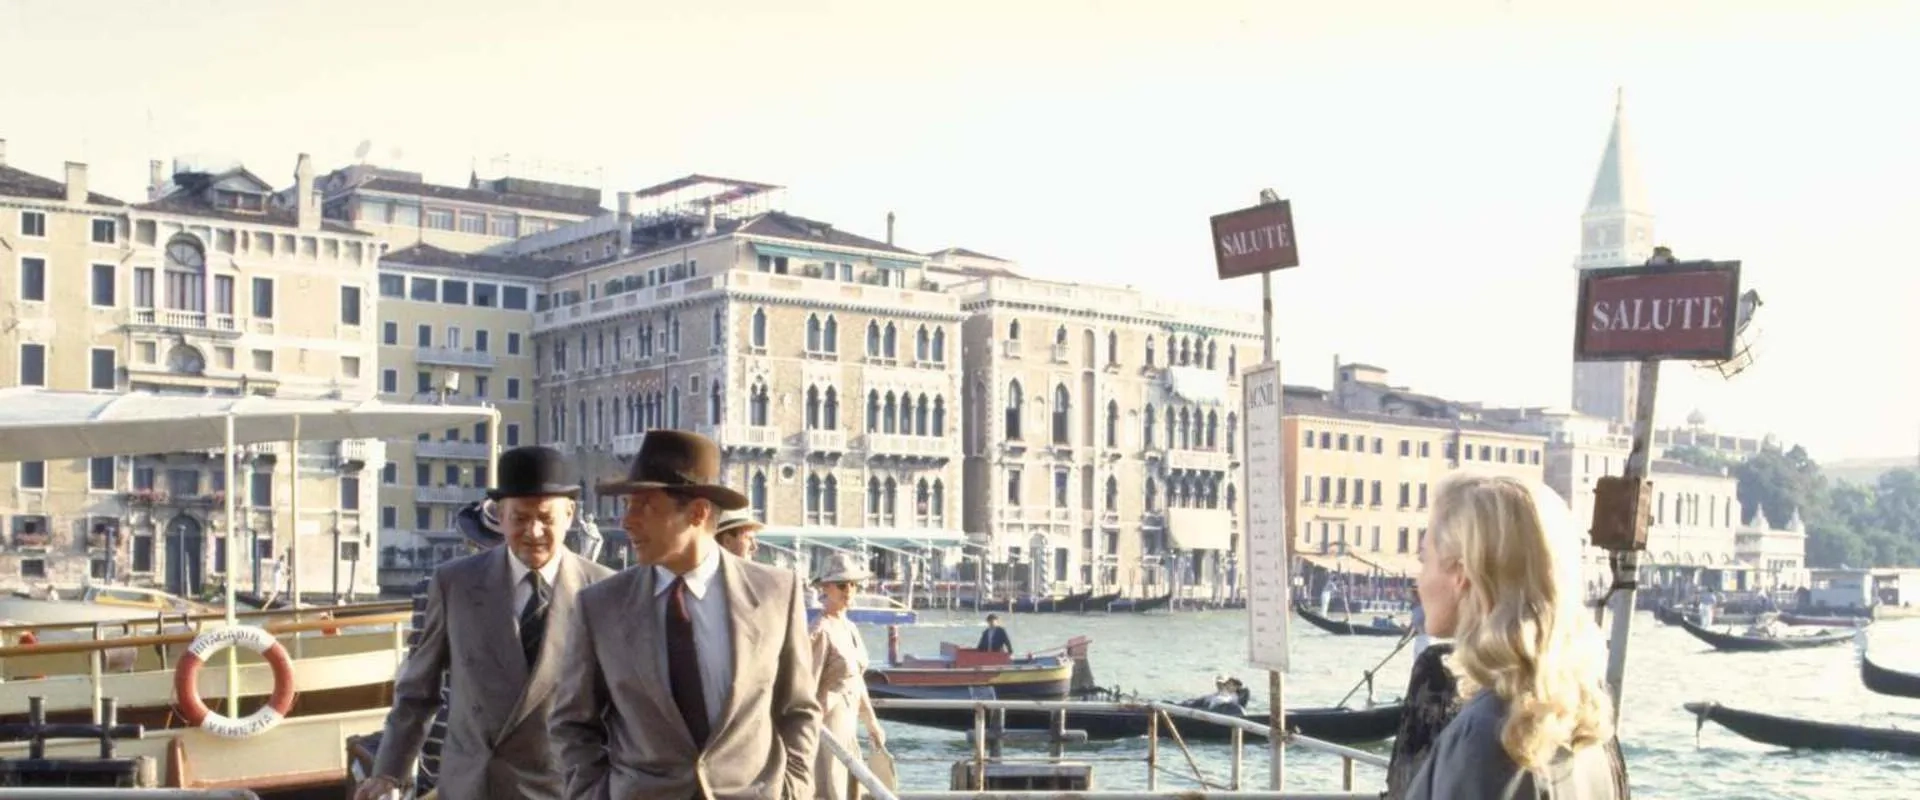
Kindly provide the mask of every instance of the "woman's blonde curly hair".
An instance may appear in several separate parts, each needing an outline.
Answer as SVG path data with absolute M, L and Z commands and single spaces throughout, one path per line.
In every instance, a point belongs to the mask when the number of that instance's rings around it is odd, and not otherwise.
M 1441 483 L 1434 506 L 1430 543 L 1442 560 L 1456 560 L 1468 581 L 1457 611 L 1451 665 L 1465 699 L 1491 690 L 1509 709 L 1500 737 L 1505 751 L 1523 769 L 1544 769 L 1560 753 L 1603 743 L 1612 737 L 1611 701 L 1604 683 L 1605 642 L 1594 620 L 1584 611 L 1579 538 L 1574 534 L 1565 502 L 1541 483 L 1504 476 L 1459 474 Z

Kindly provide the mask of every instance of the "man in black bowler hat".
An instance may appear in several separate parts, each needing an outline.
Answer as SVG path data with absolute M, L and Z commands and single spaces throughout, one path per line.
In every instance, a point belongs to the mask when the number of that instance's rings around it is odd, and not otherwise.
M 574 520 L 580 487 L 564 457 L 554 449 L 534 446 L 510 449 L 499 457 L 496 487 L 488 491 L 505 544 L 449 562 L 435 570 L 417 644 L 395 680 L 395 696 L 371 775 L 356 791 L 356 800 L 373 800 L 401 786 L 420 750 L 439 703 L 443 679 L 453 686 L 437 792 L 448 798 L 559 800 L 565 788 L 548 736 L 548 716 L 578 592 L 612 572 L 568 551 L 562 541 Z M 456 525 L 475 535 L 484 526 Z
M 752 563 L 720 548 L 713 536 L 721 511 L 746 508 L 748 498 L 720 484 L 720 452 L 712 440 L 684 431 L 656 430 L 645 432 L 627 478 L 599 486 L 600 493 L 626 496 L 622 524 L 631 539 L 638 565 L 580 593 L 551 718 L 552 737 L 566 778 L 566 797 L 582 800 L 633 800 L 645 798 L 728 800 L 809 799 L 820 711 L 801 583 L 794 572 Z

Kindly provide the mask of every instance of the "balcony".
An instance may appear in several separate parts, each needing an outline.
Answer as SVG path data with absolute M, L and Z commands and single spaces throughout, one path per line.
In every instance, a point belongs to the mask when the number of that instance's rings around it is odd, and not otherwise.
M 870 433 L 865 437 L 865 449 L 870 456 L 886 456 L 928 459 L 947 459 L 952 457 L 953 438 L 947 437 Z
M 239 336 L 241 332 L 235 316 L 231 314 L 209 314 L 205 312 L 164 309 L 133 309 L 128 318 L 128 326 L 193 332 L 230 338 Z
M 1003 358 L 1020 358 L 1021 342 L 1016 339 L 1002 340 L 1001 350 Z
M 415 361 L 420 364 L 490 369 L 496 366 L 497 360 L 494 354 L 466 349 L 431 347 L 417 347 L 415 351 Z
M 1166 451 L 1164 464 L 1170 470 L 1223 472 L 1230 468 L 1231 457 L 1224 451 L 1175 450 Z
M 448 394 L 443 397 L 439 392 L 422 392 L 413 395 L 411 402 L 416 405 L 482 406 L 491 404 L 487 399 L 461 394 Z
M 1051 358 L 1053 363 L 1060 364 L 1065 364 L 1069 362 L 1070 352 L 1070 348 L 1068 344 L 1062 343 L 1056 343 L 1051 346 Z
M 477 500 L 482 496 L 482 490 L 474 487 L 442 486 L 416 487 L 416 501 L 420 503 L 461 505 Z
M 847 437 L 844 431 L 836 430 L 812 429 L 805 431 L 806 448 L 810 452 L 828 454 L 845 453 Z
M 377 440 L 345 440 L 340 442 L 336 457 L 337 462 L 342 466 L 353 463 L 364 464 L 385 461 L 385 443 Z
M 641 442 L 644 437 L 644 433 L 634 433 L 632 434 L 619 434 L 612 437 L 612 447 L 615 454 L 621 456 L 631 456 L 637 454 Z
M 442 440 L 416 442 L 414 450 L 415 456 L 426 458 L 487 460 L 491 454 L 491 449 L 486 443 L 461 441 L 447 441 Z
M 1075 520 L 1075 511 L 1070 508 L 1002 507 L 997 514 L 1000 524 L 1029 525 L 1071 525 Z
M 699 427 L 699 432 L 711 438 L 724 449 L 741 449 L 772 450 L 781 447 L 783 438 L 778 429 L 771 426 L 762 426 L 727 423 L 719 425 L 704 425 Z
M 283 442 L 265 442 L 252 444 L 235 446 L 234 451 L 243 461 L 265 457 L 276 458 L 286 455 L 287 444 Z M 207 457 L 217 459 L 224 459 L 227 452 L 224 448 L 214 448 L 203 451 Z

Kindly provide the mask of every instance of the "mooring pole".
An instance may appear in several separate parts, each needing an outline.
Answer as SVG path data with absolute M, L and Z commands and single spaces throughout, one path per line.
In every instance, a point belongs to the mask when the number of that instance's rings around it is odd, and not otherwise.
M 1277 792 L 1283 790 L 1285 763 L 1285 729 L 1284 680 L 1282 671 L 1269 670 L 1270 714 L 1268 743 L 1270 747 L 1270 769 L 1269 790 Z M 1263 271 L 1260 275 L 1262 296 L 1263 361 L 1277 365 L 1277 350 L 1275 337 L 1271 271 Z M 1259 200 L 1262 204 L 1278 203 L 1281 199 L 1273 189 L 1260 191 Z M 1276 381 L 1276 403 L 1284 396 L 1283 386 Z M 1281 492 L 1283 498 L 1285 486 L 1268 488 Z
M 1623 687 L 1629 636 L 1632 624 L 1637 593 L 1637 580 L 1640 550 L 1627 549 L 1609 553 L 1613 582 L 1609 603 L 1612 622 L 1606 678 L 1613 705 L 1614 724 L 1617 730 L 1623 699 Z M 1660 369 L 1660 361 L 1640 361 L 1632 444 L 1624 475 L 1629 486 L 1643 486 L 1651 474 L 1655 405 Z

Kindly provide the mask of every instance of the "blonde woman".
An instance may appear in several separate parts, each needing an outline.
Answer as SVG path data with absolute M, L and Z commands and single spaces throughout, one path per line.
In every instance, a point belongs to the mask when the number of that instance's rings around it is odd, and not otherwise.
M 876 716 L 863 679 L 869 660 L 857 627 L 845 615 L 859 584 L 872 576 L 851 554 L 836 554 L 814 582 L 819 588 L 823 611 L 811 629 L 813 660 L 818 676 L 817 698 L 821 709 L 821 723 L 842 746 L 857 754 L 855 721 L 864 721 L 873 751 L 885 752 L 885 736 Z M 818 746 L 813 774 L 815 797 L 819 800 L 840 800 L 847 796 L 848 771 L 825 745 Z
M 1532 798 L 1611 800 L 1626 795 L 1611 731 L 1611 702 L 1604 684 L 1605 641 L 1581 603 L 1580 547 L 1563 500 L 1538 482 L 1496 476 L 1456 475 L 1441 485 L 1421 553 L 1422 571 L 1417 585 L 1430 634 L 1455 640 L 1451 663 L 1464 705 L 1435 741 L 1429 758 L 1414 777 L 1406 795 L 1409 800 Z

